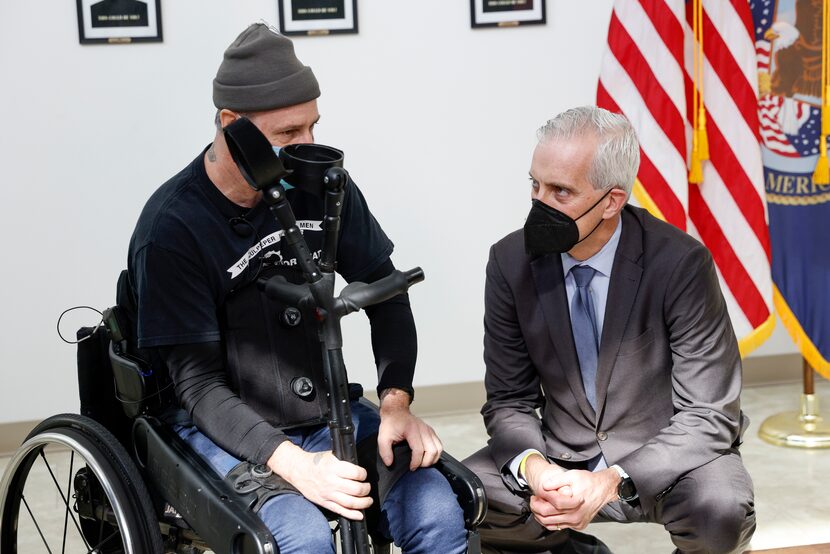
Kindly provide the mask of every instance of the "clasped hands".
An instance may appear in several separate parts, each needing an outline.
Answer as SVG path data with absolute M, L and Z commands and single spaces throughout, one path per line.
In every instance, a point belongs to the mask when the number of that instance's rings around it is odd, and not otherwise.
M 362 520 L 363 516 L 361 511 L 371 507 L 370 484 L 366 483 L 367 473 L 364 468 L 336 458 L 331 451 L 317 452 L 306 452 L 288 440 L 279 445 L 268 461 L 268 466 L 297 489 L 304 497 L 315 504 L 352 520 Z M 380 410 L 381 421 L 378 433 L 378 450 L 382 460 L 388 467 L 394 461 L 392 445 L 406 440 L 413 454 L 409 466 L 410 470 L 433 465 L 440 457 L 443 447 L 434 430 L 409 410 L 409 396 L 404 391 L 393 389 L 384 395 Z
M 586 527 L 604 505 L 618 499 L 617 488 L 620 478 L 618 473 L 612 469 L 605 469 L 595 472 L 580 470 L 567 470 L 555 464 L 550 463 L 540 455 L 532 455 L 526 462 L 524 476 L 533 494 L 530 500 L 530 508 L 537 522 L 550 531 L 556 531 L 568 528 L 579 530 Z

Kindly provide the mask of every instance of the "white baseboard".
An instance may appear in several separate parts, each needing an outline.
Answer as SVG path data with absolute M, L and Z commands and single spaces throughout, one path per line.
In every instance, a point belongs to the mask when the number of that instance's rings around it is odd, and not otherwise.
M 485 393 L 483 381 L 424 386 L 417 389 L 413 412 L 422 415 L 432 415 L 445 413 L 479 411 L 485 400 Z M 743 361 L 744 387 L 760 386 L 800 381 L 802 377 L 802 357 L 797 354 L 779 355 L 747 358 Z M 7 455 L 15 450 L 31 430 L 37 425 L 38 421 L 23 421 L 19 422 L 0 423 L 0 455 Z M 366 397 L 376 403 L 377 398 L 373 390 L 366 389 Z

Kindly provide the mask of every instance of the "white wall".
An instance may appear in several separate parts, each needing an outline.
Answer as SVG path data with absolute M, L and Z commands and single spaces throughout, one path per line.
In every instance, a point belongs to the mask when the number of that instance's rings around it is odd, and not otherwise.
M 297 55 L 314 69 L 323 90 L 318 141 L 345 150 L 346 164 L 397 247 L 393 259 L 400 268 L 422 265 L 428 278 L 410 293 L 419 331 L 420 353 L 416 386 L 480 380 L 483 376 L 481 357 L 483 274 L 489 244 L 522 224 L 529 205 L 526 175 L 537 126 L 568 106 L 592 103 L 612 0 L 584 2 L 548 0 L 548 25 L 509 29 L 470 30 L 468 2 L 440 0 L 359 0 L 360 34 L 296 39 Z M 247 24 L 261 18 L 277 22 L 276 0 L 166 0 L 162 2 L 164 43 L 115 46 L 79 46 L 75 2 L 0 2 L 0 105 L 4 111 L 0 145 L 3 195 L 0 241 L 3 262 L 0 292 L 0 422 L 42 418 L 56 412 L 78 410 L 73 347 L 60 342 L 55 331 L 55 318 L 66 307 L 83 304 L 104 308 L 114 302 L 115 279 L 126 262 L 126 247 L 135 221 L 146 198 L 167 178 L 190 161 L 213 136 L 211 82 L 224 49 Z M 353 379 L 375 386 L 366 318 L 357 314 L 346 320 L 346 357 Z M 75 314 L 62 328 L 70 335 L 81 324 L 96 323 L 92 314 Z M 783 334 L 777 350 L 793 351 Z

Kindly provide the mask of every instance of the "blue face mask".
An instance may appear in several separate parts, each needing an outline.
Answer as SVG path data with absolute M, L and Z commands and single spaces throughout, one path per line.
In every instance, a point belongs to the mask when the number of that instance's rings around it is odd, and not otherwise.
M 280 183 L 284 188 L 286 190 L 290 190 L 294 188 L 293 186 L 288 183 L 284 180 L 281 180 Z M 275 155 L 279 157 L 279 155 L 281 148 L 280 146 L 272 145 L 272 148 L 275 154 Z

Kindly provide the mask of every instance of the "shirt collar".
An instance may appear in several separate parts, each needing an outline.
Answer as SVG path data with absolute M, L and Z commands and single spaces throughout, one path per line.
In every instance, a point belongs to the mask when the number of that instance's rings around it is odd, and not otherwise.
M 564 275 L 567 276 L 571 269 L 577 265 L 588 265 L 606 277 L 610 277 L 614 259 L 621 235 L 622 217 L 620 217 L 616 227 L 611 237 L 601 249 L 595 254 L 589 258 L 583 261 L 577 260 L 567 253 L 561 254 Z

